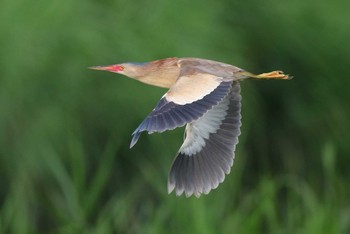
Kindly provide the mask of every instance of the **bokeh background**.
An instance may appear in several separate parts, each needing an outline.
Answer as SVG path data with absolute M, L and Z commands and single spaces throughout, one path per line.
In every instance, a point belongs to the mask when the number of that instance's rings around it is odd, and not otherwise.
M 350 233 L 350 134 L 350 39 L 349 0 L 308 0 L 304 1 L 256 0 L 165 1 L 161 0 L 134 1 L 126 0 L 75 1 L 65 0 L 1 0 L 0 6 L 0 233 L 272 233 Z M 223 184 L 209 194 L 198 199 L 168 195 L 166 190 L 167 174 L 174 156 L 182 142 L 183 129 L 152 135 L 143 134 L 137 145 L 130 150 L 131 133 L 151 110 L 166 90 L 145 85 L 115 74 L 88 70 L 87 66 L 112 64 L 128 61 L 144 62 L 173 56 L 206 58 L 230 63 L 255 73 L 282 70 L 295 76 L 291 81 L 242 81 L 243 111 L 243 126 L 234 166 Z

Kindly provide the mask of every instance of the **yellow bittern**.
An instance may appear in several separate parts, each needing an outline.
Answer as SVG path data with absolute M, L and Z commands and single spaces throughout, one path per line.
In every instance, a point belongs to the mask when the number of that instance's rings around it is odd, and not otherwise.
M 168 192 L 171 193 L 175 189 L 177 195 L 184 194 L 189 197 L 193 194 L 198 197 L 203 193 L 208 194 L 211 189 L 215 189 L 225 179 L 225 174 L 229 174 L 234 158 L 234 151 L 240 134 L 241 118 L 241 98 L 239 81 L 249 78 L 262 79 L 290 79 L 291 77 L 280 71 L 276 71 L 256 75 L 232 65 L 210 60 L 195 58 L 167 58 L 145 63 L 124 63 L 106 66 L 96 66 L 91 69 L 108 71 L 121 74 L 147 84 L 169 89 L 152 111 L 134 132 L 130 147 L 134 146 L 138 140 L 141 132 L 145 131 L 149 133 L 162 132 L 186 125 L 184 141 L 173 162 L 168 179 Z

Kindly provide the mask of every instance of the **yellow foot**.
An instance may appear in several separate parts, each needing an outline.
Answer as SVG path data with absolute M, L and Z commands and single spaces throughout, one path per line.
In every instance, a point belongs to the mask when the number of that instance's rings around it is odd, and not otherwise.
M 254 78 L 259 79 L 281 79 L 288 80 L 293 78 L 293 77 L 283 73 L 282 71 L 273 71 L 268 73 L 264 73 L 256 75 L 246 71 L 240 71 L 235 74 L 238 79 Z
M 286 79 L 284 80 L 292 79 L 292 77 L 286 74 L 285 74 L 281 71 L 271 71 L 273 72 L 258 74 L 260 75 L 255 75 L 255 78 L 264 79 Z

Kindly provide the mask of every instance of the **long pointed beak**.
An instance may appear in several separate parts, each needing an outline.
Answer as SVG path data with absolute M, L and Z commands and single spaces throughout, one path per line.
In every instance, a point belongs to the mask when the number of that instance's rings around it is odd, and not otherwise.
M 112 72 L 116 70 L 115 67 L 115 65 L 112 65 L 108 66 L 96 66 L 88 67 L 88 69 L 97 70 L 110 71 Z
M 108 71 L 111 72 L 115 73 L 119 73 L 124 70 L 124 66 L 116 64 L 115 65 L 101 66 L 97 66 L 89 67 L 89 69 L 98 70 Z

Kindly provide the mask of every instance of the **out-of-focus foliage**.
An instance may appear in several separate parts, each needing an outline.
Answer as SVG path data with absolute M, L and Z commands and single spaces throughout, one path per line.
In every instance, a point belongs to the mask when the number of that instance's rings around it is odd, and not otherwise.
M 55 0 L 51 1 L 1 0 L 0 6 L 0 233 L 229 233 L 350 233 L 350 143 L 350 91 L 350 37 L 349 2 L 344 0 L 326 1 L 309 0 L 305 1 L 252 0 L 242 1 L 217 0 L 167 1 L 160 0 L 138 1 L 115 0 L 85 1 Z M 243 127 L 232 172 L 217 189 L 199 199 L 178 197 L 166 193 L 167 172 L 174 156 L 182 141 L 182 129 L 150 136 L 143 134 L 139 142 L 131 151 L 128 147 L 131 133 L 154 106 L 165 90 L 147 86 L 114 74 L 86 70 L 88 66 L 110 64 L 128 61 L 148 61 L 172 56 L 208 58 L 233 64 L 256 73 L 279 69 L 296 76 L 292 81 L 246 81 L 242 83 L 243 107 Z

